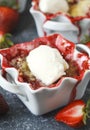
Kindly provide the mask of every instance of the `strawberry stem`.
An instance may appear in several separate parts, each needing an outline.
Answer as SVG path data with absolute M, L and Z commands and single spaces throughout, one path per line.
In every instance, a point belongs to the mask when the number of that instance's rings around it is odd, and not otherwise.
M 90 118 L 90 99 L 89 99 L 86 104 L 86 106 L 83 111 L 84 111 L 84 116 L 83 121 L 85 125 L 86 123 L 87 118 Z
M 87 117 L 90 118 L 90 98 L 87 102 L 87 103 L 86 107 Z
M 11 34 L 7 33 L 7 34 L 0 35 L 0 49 L 7 48 L 13 45 L 13 42 L 9 39 L 11 38 Z
M 19 9 L 17 0 L 12 0 L 8 2 L 7 0 L 1 0 L 0 2 L 0 6 L 7 6 L 18 10 Z

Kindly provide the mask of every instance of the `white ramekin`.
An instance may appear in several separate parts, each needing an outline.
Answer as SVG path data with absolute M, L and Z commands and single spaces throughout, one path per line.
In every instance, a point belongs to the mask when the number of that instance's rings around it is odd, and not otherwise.
M 47 19 L 46 17 L 41 11 L 34 9 L 34 5 L 32 2 L 32 5 L 30 9 L 30 12 L 32 16 L 33 17 L 35 22 L 38 35 L 39 36 L 41 37 L 47 35 L 55 33 L 59 33 L 63 35 L 63 36 L 69 40 L 75 42 L 73 43 L 77 43 L 79 42 L 83 39 L 85 35 L 90 35 L 90 18 L 85 18 L 79 21 L 77 21 L 78 25 L 77 23 L 78 26 L 77 26 L 71 22 L 71 20 L 67 16 L 62 14 L 61 16 L 61 14 L 57 16 L 50 20 L 45 20 Z
M 26 6 L 27 0 L 18 0 L 19 8 L 19 12 L 23 12 L 24 11 Z
M 38 89 L 34 90 L 30 87 L 30 84 L 23 82 L 19 82 L 18 79 L 18 72 L 15 68 L 11 67 L 5 67 L 4 61 L 4 57 L 2 56 L 1 51 L 6 54 L 3 56 L 5 56 L 9 54 L 10 57 L 10 53 L 12 54 L 12 49 L 11 52 L 9 51 L 9 48 L 1 50 L 0 51 L 0 56 L 1 66 L 3 69 L 0 72 L 0 86 L 4 89 L 17 95 L 19 98 L 32 113 L 36 115 L 41 115 L 49 112 L 63 106 L 67 104 L 72 100 L 79 99 L 84 95 L 87 85 L 90 79 L 90 69 L 86 70 L 81 80 L 78 83 L 78 80 L 74 78 L 68 77 L 62 78 L 64 79 L 59 82 L 58 83 L 56 87 L 48 88 L 50 87 L 42 87 Z M 23 49 L 32 49 L 34 45 L 38 40 L 34 41 L 34 39 L 31 45 L 31 42 L 27 43 L 18 44 L 15 46 L 13 47 L 18 47 L 19 50 L 20 48 L 21 47 L 23 47 Z M 77 53 L 81 53 L 76 48 L 79 48 L 79 50 L 82 50 L 88 54 L 90 58 L 90 49 L 84 45 L 80 44 L 75 45 L 74 43 L 73 43 L 76 47 L 75 50 Z M 2 74 L 3 70 L 6 72 L 6 78 L 4 78 Z M 54 34 L 52 38 L 55 38 L 59 36 L 59 34 Z M 47 36 L 46 39 L 50 39 L 51 36 Z M 47 40 L 44 42 L 47 44 L 49 44 Z M 17 51 L 17 48 L 16 48 L 14 53 L 18 52 Z M 30 46 L 26 47 L 24 47 L 28 44 L 28 45 L 30 44 Z M 43 39 L 45 39 L 46 38 L 41 38 L 40 41 Z M 20 45 L 20 47 L 18 46 Z M 64 40 L 65 42 L 65 39 Z

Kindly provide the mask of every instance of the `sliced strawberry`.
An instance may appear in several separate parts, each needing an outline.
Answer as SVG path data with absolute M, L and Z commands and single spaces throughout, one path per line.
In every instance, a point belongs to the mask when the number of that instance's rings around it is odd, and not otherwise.
M 90 99 L 87 104 L 87 105 L 83 102 L 85 101 L 80 100 L 76 100 L 72 102 L 65 107 L 61 110 L 59 111 L 55 117 L 56 121 L 62 122 L 72 127 L 79 127 L 83 125 L 84 124 L 86 124 L 86 118 L 89 117 L 90 111 Z

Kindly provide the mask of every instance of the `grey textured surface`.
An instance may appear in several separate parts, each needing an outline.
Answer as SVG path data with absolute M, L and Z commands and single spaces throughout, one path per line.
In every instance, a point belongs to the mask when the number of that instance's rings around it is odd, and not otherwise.
M 56 110 L 47 114 L 40 116 L 36 116 L 31 113 L 17 97 L 17 96 L 6 91 L 1 88 L 0 89 L 0 93 L 3 94 L 4 97 L 9 105 L 10 109 L 7 115 L 0 117 L 0 130 L 74 130 L 74 128 L 71 128 L 62 123 L 59 123 L 54 120 L 54 115 L 59 111 L 57 110 Z M 30 41 L 35 38 L 38 37 L 37 34 L 34 22 L 32 17 L 29 12 L 30 5 L 30 1 L 28 1 L 26 10 L 21 14 L 20 19 L 19 25 L 17 27 L 15 31 L 13 34 L 12 40 L 16 43 L 22 43 L 20 42 Z M 88 83 L 87 89 L 84 95 L 83 100 L 86 102 L 89 97 L 90 99 L 90 82 Z M 87 125 L 81 128 L 77 129 L 78 130 L 90 130 L 90 120 L 88 120 Z

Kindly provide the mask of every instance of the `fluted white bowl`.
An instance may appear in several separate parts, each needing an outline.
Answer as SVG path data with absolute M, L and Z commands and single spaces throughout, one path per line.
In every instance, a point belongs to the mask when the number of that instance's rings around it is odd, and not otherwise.
M 85 35 L 90 35 L 89 31 L 90 29 L 90 18 L 86 18 L 86 17 L 82 19 L 77 21 L 78 24 L 75 25 L 68 16 L 62 13 L 62 15 L 60 12 L 60 15 L 54 15 L 54 17 L 47 20 L 47 16 L 42 12 L 41 11 L 34 8 L 34 4 L 32 1 L 32 6 L 30 8 L 30 12 L 32 16 L 34 19 L 38 35 L 40 37 L 51 34 L 55 33 L 59 33 L 63 35 L 63 36 L 69 40 L 75 42 L 73 43 L 77 43 L 79 42 L 83 39 Z
M 50 87 L 42 87 L 35 90 L 34 90 L 31 88 L 29 83 L 24 82 L 20 82 L 18 79 L 18 71 L 13 67 L 8 66 L 8 58 L 13 57 L 11 56 L 17 55 L 18 52 L 22 51 L 23 54 L 25 50 L 29 51 L 42 44 L 44 44 L 52 46 L 52 44 L 55 44 L 58 49 L 61 47 L 58 43 L 64 41 L 66 45 L 69 45 L 74 47 L 73 53 L 74 52 L 75 52 L 75 56 L 74 59 L 76 56 L 76 54 L 82 54 L 83 56 L 83 53 L 77 50 L 77 46 L 80 50 L 82 50 L 88 54 L 88 57 L 89 59 L 85 61 L 89 63 L 90 63 L 90 51 L 89 48 L 84 45 L 75 45 L 75 44 L 70 42 L 65 39 L 59 34 L 54 34 L 52 35 L 36 39 L 31 42 L 29 42 L 18 44 L 15 45 L 10 48 L 0 50 L 0 60 L 1 68 L 2 68 L 0 72 L 0 86 L 4 89 L 17 95 L 19 98 L 32 113 L 36 115 L 41 115 L 49 112 L 63 106 L 67 104 L 72 100 L 79 99 L 84 95 L 86 88 L 90 78 L 90 65 L 88 70 L 85 70 L 83 77 L 79 80 L 75 78 L 69 77 L 65 77 L 59 80 L 54 87 L 48 88 Z M 3 70 L 6 74 L 6 78 L 4 77 L 3 76 Z M 79 60 L 82 61 L 83 59 L 81 59 Z M 85 59 L 84 57 L 84 61 Z

